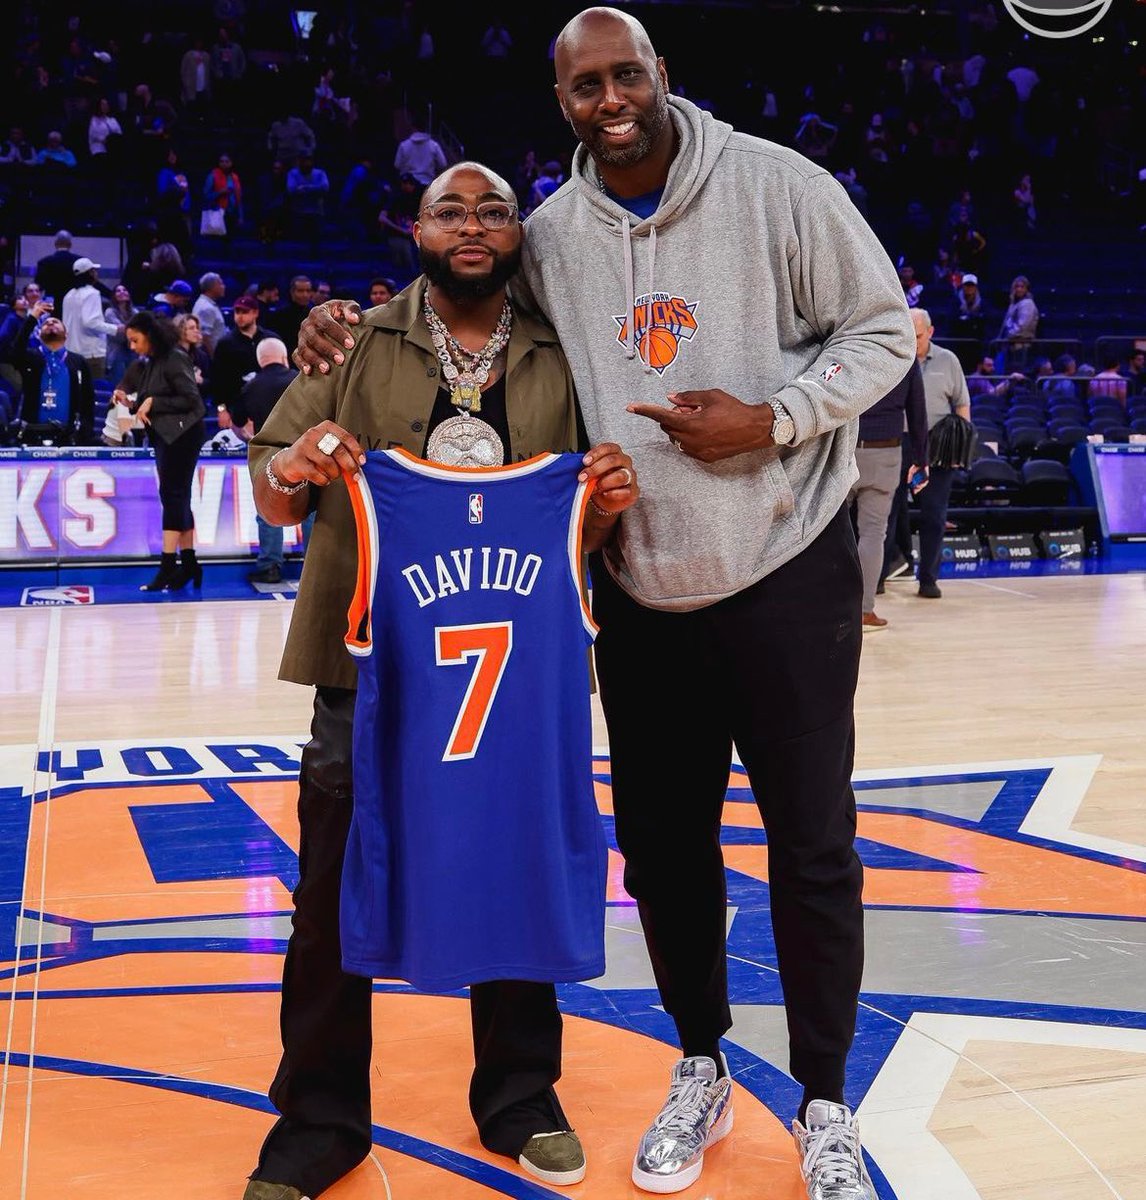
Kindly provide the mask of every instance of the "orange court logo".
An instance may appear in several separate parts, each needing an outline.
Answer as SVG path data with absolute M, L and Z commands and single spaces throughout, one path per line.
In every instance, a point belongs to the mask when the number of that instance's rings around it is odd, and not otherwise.
M 676 359 L 682 342 L 690 341 L 699 327 L 695 314 L 698 302 L 688 302 L 685 298 L 660 292 L 637 297 L 632 314 L 634 339 L 639 357 L 662 375 Z M 614 314 L 613 320 L 618 324 L 617 341 L 623 346 L 627 345 L 629 336 L 629 317 Z

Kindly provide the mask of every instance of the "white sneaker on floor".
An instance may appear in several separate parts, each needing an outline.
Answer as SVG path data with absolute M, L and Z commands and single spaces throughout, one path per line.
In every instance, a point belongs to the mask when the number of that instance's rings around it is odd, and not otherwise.
M 807 1106 L 806 1127 L 797 1120 L 793 1121 L 793 1133 L 809 1200 L 876 1200 L 876 1193 L 862 1157 L 858 1123 L 847 1105 L 814 1099 Z
M 732 1086 L 727 1074 L 727 1062 L 721 1054 L 725 1075 L 718 1078 L 718 1067 L 710 1057 L 702 1056 L 681 1059 L 673 1066 L 669 1094 L 664 1105 L 640 1141 L 632 1167 L 632 1181 L 643 1190 L 659 1194 L 675 1193 L 689 1187 L 701 1175 L 705 1151 L 726 1136 L 733 1127 Z

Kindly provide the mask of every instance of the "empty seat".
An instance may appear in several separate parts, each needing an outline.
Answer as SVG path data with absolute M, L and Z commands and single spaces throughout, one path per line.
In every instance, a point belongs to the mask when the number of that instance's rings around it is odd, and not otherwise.
M 1121 428 L 1125 428 L 1125 422 L 1124 418 L 1105 416 L 1100 417 L 1092 417 L 1089 423 L 1089 430 L 1093 433 L 1106 434 L 1109 430 Z
M 1020 428 L 1013 431 L 1009 444 L 1012 455 L 1022 461 L 1030 457 L 1034 453 L 1035 449 L 1045 438 L 1045 431 L 1040 427 Z
M 1072 478 L 1065 464 L 1057 461 L 1032 459 L 1024 463 L 1021 468 L 1022 488 L 1021 500 L 1024 504 L 1043 507 L 1060 507 L 1069 504 L 1072 486 Z
M 1073 447 L 1072 444 L 1058 441 L 1048 438 L 1038 443 L 1034 448 L 1031 457 L 1035 459 L 1056 461 L 1068 465 Z
M 1011 504 L 1021 492 L 1022 481 L 1015 469 L 1004 460 L 986 458 L 977 461 L 969 468 L 967 490 L 970 503 L 981 505 Z
M 1064 425 L 1050 431 L 1054 440 L 1070 445 L 1085 440 L 1089 432 L 1086 427 L 1079 425 Z
M 1045 421 L 1045 409 L 1040 405 L 1016 404 L 1011 406 L 1006 415 L 1007 420 L 1029 419 L 1039 423 Z
M 1146 434 L 1146 415 L 1134 418 L 1130 423 L 1129 427 L 1131 432 L 1139 434 Z
M 1088 412 L 1083 405 L 1075 403 L 1052 403 L 1048 408 L 1048 420 L 1071 420 L 1077 423 L 1084 423 Z

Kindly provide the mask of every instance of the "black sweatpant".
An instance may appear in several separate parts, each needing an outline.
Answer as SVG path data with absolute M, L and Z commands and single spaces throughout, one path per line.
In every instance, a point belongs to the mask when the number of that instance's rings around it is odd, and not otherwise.
M 292 930 L 284 966 L 280 1019 L 283 1055 L 268 1095 L 282 1116 L 268 1134 L 251 1178 L 291 1185 L 314 1198 L 364 1160 L 372 1145 L 369 1072 L 371 1053 L 371 979 L 342 972 L 339 927 L 341 872 L 352 810 L 351 751 L 355 692 L 343 688 L 316 689 L 311 737 L 303 751 L 299 782 L 300 856 Z M 479 984 L 470 989 L 476 1064 L 470 1087 L 470 1107 L 484 1145 L 494 1152 L 516 1156 L 533 1133 L 566 1126 L 552 1086 L 560 1076 L 562 1026 L 553 985 L 510 981 Z
M 195 528 L 191 505 L 192 484 L 200 450 L 205 436 L 205 424 L 200 420 L 172 442 L 167 444 L 157 433 L 151 439 L 154 449 L 162 512 L 162 530 L 184 532 Z
M 854 1033 L 863 958 L 862 868 L 854 849 L 855 803 L 850 781 L 854 747 L 853 704 L 860 652 L 862 579 L 853 531 L 845 506 L 810 546 L 757 584 L 711 607 L 680 613 L 654 610 L 636 603 L 614 583 L 598 559 L 593 569 L 597 672 L 609 735 L 617 840 L 625 861 L 625 887 L 636 899 L 662 1002 L 675 1021 L 685 1055 L 711 1048 L 730 1026 L 725 952 L 726 892 L 720 841 L 720 820 L 735 741 L 767 829 L 771 911 L 790 1039 L 791 1074 L 813 1095 L 842 1100 L 845 1061 Z

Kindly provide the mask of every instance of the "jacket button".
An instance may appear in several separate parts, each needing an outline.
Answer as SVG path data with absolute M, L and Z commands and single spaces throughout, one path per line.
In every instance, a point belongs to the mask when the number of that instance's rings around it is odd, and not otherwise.
M 411 423 L 411 428 L 413 432 L 418 433 L 422 431 L 424 427 L 421 421 L 416 420 Z
M 428 366 L 426 369 L 426 377 L 435 377 L 438 373 L 438 367 Z

